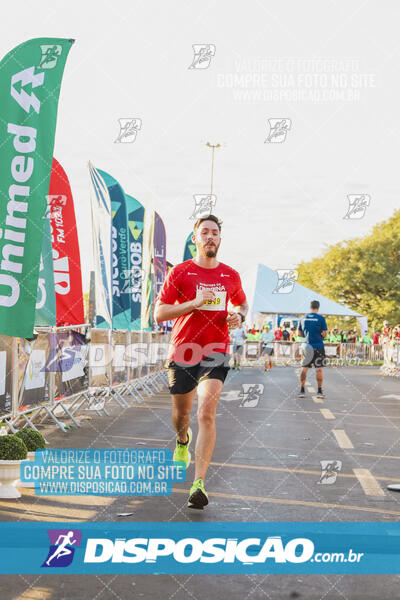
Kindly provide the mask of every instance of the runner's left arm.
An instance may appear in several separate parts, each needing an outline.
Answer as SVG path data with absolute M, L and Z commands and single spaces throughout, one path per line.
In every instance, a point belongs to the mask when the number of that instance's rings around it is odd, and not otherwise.
M 243 291 L 240 277 L 239 273 L 236 273 L 237 277 L 234 285 L 233 292 L 230 296 L 230 301 L 234 308 L 230 314 L 228 314 L 227 318 L 228 328 L 238 327 L 242 325 L 242 317 L 237 313 L 241 313 L 244 318 L 247 314 L 249 308 L 244 291 Z
M 227 319 L 228 327 L 231 328 L 240 327 L 242 324 L 242 319 L 239 313 L 240 313 L 245 317 L 248 311 L 248 304 L 245 300 L 242 304 L 234 306 L 232 313 L 228 314 Z

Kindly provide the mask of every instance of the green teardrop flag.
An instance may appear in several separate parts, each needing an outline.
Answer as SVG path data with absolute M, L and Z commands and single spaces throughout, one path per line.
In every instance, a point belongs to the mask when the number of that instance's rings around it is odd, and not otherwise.
M 31 337 L 33 333 L 42 247 L 43 231 L 52 164 L 59 94 L 65 63 L 73 40 L 50 38 L 40 38 L 27 41 L 10 51 L 0 63 L 0 275 L 0 334 L 18 337 Z

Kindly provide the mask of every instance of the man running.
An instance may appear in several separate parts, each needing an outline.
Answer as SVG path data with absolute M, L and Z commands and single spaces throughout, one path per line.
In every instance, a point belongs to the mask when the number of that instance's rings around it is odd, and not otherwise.
M 269 367 L 271 370 L 273 365 L 272 358 L 274 351 L 273 340 L 274 342 L 274 333 L 270 329 L 269 325 L 266 325 L 261 335 L 260 339 L 263 345 L 262 352 L 262 356 L 265 356 L 264 370 L 267 371 Z
M 197 219 L 193 230 L 192 241 L 196 246 L 196 257 L 174 266 L 168 274 L 156 302 L 154 315 L 157 323 L 171 319 L 175 319 L 172 331 L 167 363 L 168 382 L 173 404 L 172 420 L 177 436 L 174 461 L 183 461 L 189 467 L 191 456 L 189 451 L 192 435 L 190 427 L 190 416 L 196 390 L 198 398 L 197 416 L 198 420 L 198 433 L 195 449 L 195 475 L 188 499 L 188 507 L 201 509 L 208 504 L 208 496 L 204 488 L 204 480 L 214 450 L 216 435 L 215 419 L 218 400 L 229 369 L 229 329 L 238 328 L 244 320 L 248 307 L 238 272 L 216 259 L 221 240 L 221 223 L 215 215 Z M 228 302 L 236 309 L 228 313 Z
M 72 550 L 67 547 L 69 545 L 74 545 L 78 541 L 73 539 L 74 534 L 73 531 L 69 531 L 67 535 L 60 534 L 55 544 L 57 546 L 55 552 L 50 556 L 46 562 L 46 565 L 50 566 L 50 562 L 55 558 L 60 558 L 67 555 L 71 554 Z
M 244 341 L 247 336 L 247 334 L 243 326 L 239 326 L 231 331 L 231 336 L 233 347 L 232 351 L 233 355 L 234 364 L 233 365 L 233 369 L 240 370 L 241 363 L 241 359 L 243 352 Z
M 312 300 L 310 307 L 310 312 L 305 315 L 300 319 L 298 327 L 298 335 L 304 338 L 306 348 L 300 376 L 300 381 L 301 387 L 299 397 L 305 397 L 305 385 L 308 369 L 313 364 L 316 370 L 316 376 L 318 387 L 317 397 L 321 398 L 325 397 L 322 390 L 323 376 L 322 366 L 325 366 L 325 353 L 323 340 L 327 334 L 327 326 L 325 318 L 317 313 L 321 304 L 316 300 Z

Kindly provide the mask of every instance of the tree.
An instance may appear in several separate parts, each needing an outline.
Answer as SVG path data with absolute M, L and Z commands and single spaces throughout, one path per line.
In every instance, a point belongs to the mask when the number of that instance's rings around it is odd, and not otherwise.
M 328 247 L 322 256 L 307 262 L 301 262 L 298 267 L 300 283 L 331 299 L 345 304 L 357 312 L 368 316 L 370 324 L 378 328 L 382 326 L 382 321 L 386 319 L 392 324 L 400 323 L 400 209 L 390 219 L 374 226 L 371 234 L 364 237 L 347 240 Z

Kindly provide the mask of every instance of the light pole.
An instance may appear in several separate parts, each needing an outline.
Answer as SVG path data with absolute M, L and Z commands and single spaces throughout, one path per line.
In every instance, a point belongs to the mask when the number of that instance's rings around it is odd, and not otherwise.
M 210 194 L 212 197 L 213 189 L 213 184 L 214 164 L 214 153 L 215 149 L 220 147 L 222 145 L 218 143 L 218 144 L 213 145 L 208 142 L 207 141 L 206 146 L 212 149 L 212 156 L 211 175 L 211 189 Z

